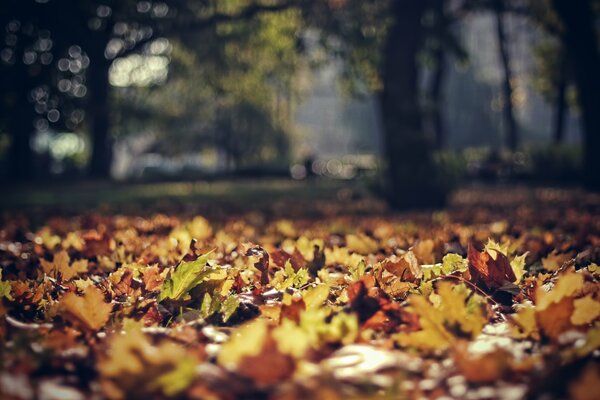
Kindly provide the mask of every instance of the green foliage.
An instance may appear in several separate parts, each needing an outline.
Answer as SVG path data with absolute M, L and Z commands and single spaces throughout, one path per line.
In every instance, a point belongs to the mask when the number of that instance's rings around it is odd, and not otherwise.
M 174 270 L 168 280 L 166 280 L 158 298 L 158 302 L 167 299 L 178 301 L 183 299 L 189 292 L 192 289 L 201 283 L 209 279 L 220 268 L 216 267 L 207 266 L 209 252 L 192 261 L 188 262 L 181 262 Z
M 277 272 L 271 283 L 277 289 L 282 291 L 286 289 L 291 287 L 298 288 L 304 286 L 308 282 L 309 278 L 308 270 L 305 268 L 301 268 L 296 272 L 293 268 L 291 262 L 288 260 L 285 264 L 284 269 Z
M 200 310 L 200 315 L 206 319 L 218 313 L 221 313 L 223 322 L 227 322 L 235 312 L 240 305 L 240 301 L 234 296 L 229 296 L 224 299 L 214 292 L 212 297 L 209 293 L 205 293 Z
M 450 253 L 444 256 L 442 262 L 437 264 L 429 265 L 422 266 L 424 280 L 430 280 L 437 277 L 450 274 L 456 272 L 463 272 L 467 271 L 468 267 L 468 260 L 458 254 Z

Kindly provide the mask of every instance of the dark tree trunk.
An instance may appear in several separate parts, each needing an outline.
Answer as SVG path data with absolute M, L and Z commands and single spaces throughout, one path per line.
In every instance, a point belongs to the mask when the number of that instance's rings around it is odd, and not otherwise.
M 554 7 L 558 14 L 564 27 L 564 42 L 570 59 L 578 95 L 578 99 L 582 114 L 584 137 L 583 149 L 584 157 L 584 183 L 588 188 L 596 191 L 600 190 L 600 169 L 597 164 L 597 158 L 600 152 L 600 58 L 596 33 L 594 27 L 594 14 L 591 7 L 591 2 L 586 0 L 553 0 Z
M 442 112 L 443 97 L 442 88 L 445 77 L 446 61 L 446 56 L 441 44 L 436 50 L 434 54 L 435 60 L 435 68 L 430 90 L 430 96 L 433 106 L 432 113 L 432 117 L 435 139 L 435 145 L 437 149 L 441 149 L 445 147 L 446 141 L 443 117 Z
M 564 49 L 561 54 L 559 75 L 557 85 L 557 94 L 555 106 L 555 110 L 553 132 L 553 142 L 558 145 L 564 142 L 564 132 L 565 120 L 567 109 L 566 96 L 566 92 L 568 80 L 567 71 L 567 63 L 564 52 Z
M 106 179 L 110 178 L 110 172 L 113 151 L 110 133 L 109 90 L 110 90 L 109 77 L 109 72 L 110 62 L 104 56 L 104 41 L 97 44 L 90 56 L 91 60 L 88 72 L 88 78 L 89 100 L 87 113 L 90 118 L 90 130 L 92 141 L 92 153 L 89 168 L 89 175 L 94 178 Z
M 10 179 L 16 181 L 26 181 L 33 178 L 33 152 L 30 145 L 33 132 L 34 113 L 32 111 L 32 107 L 27 98 L 27 91 L 18 93 L 11 115 L 10 122 L 11 143 L 9 155 L 9 159 Z
M 417 55 L 421 47 L 423 36 L 423 29 L 421 25 L 421 19 L 426 6 L 424 1 L 399 0 L 393 3 L 393 13 L 395 20 L 388 32 L 384 51 L 385 57 L 382 74 L 384 87 L 381 96 L 382 115 L 384 124 L 385 146 L 390 205 L 396 208 L 426 207 L 443 203 L 443 196 L 435 190 L 433 162 L 431 156 L 431 146 L 423 133 L 420 108 L 418 102 L 418 93 L 419 71 L 417 63 Z
M 446 68 L 446 53 L 442 43 L 442 37 L 446 31 L 446 18 L 444 8 L 445 0 L 435 0 L 433 3 L 433 11 L 435 14 L 435 26 L 437 45 L 433 53 L 434 63 L 435 63 L 431 82 L 429 90 L 429 97 L 432 107 L 431 112 L 431 116 L 434 134 L 435 146 L 438 150 L 444 148 L 446 144 L 446 138 L 442 110 L 442 106 L 444 101 L 442 89 L 445 78 Z
M 517 125 L 515 120 L 512 100 L 513 92 L 511 83 L 512 77 L 512 72 L 510 64 L 510 58 L 506 40 L 506 36 L 503 18 L 504 14 L 504 9 L 503 0 L 496 0 L 496 31 L 500 58 L 504 75 L 503 78 L 502 88 L 504 101 L 503 106 L 504 121 L 506 125 L 505 129 L 506 141 L 507 147 L 512 150 L 517 150 L 519 143 L 519 138 Z

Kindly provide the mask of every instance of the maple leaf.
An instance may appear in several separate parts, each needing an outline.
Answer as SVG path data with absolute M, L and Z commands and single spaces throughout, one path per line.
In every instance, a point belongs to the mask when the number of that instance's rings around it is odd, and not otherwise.
M 271 328 L 266 321 L 258 319 L 239 328 L 221 348 L 217 359 L 219 364 L 228 369 L 236 372 L 240 375 L 251 379 L 261 386 L 267 386 L 289 378 L 296 368 L 292 356 L 281 351 L 278 341 L 273 337 Z M 291 333 L 286 325 L 277 336 L 284 337 Z M 285 344 L 283 347 L 291 352 L 298 352 L 298 348 L 291 347 L 287 348 Z
M 42 258 L 40 262 L 45 274 L 56 279 L 60 276 L 64 282 L 76 277 L 80 274 L 88 271 L 88 261 L 85 259 L 74 261 L 72 264 L 66 249 L 54 254 L 52 263 Z
M 468 253 L 469 269 L 473 282 L 482 282 L 488 289 L 496 289 L 505 288 L 513 284 L 517 279 L 508 259 L 502 252 L 495 252 L 495 259 L 487 250 L 479 251 L 475 249 L 474 245 L 470 242 L 468 246 Z
M 444 256 L 441 263 L 429 265 L 421 265 L 421 269 L 423 273 L 423 278 L 426 280 L 430 280 L 434 278 L 458 272 L 467 272 L 469 263 L 467 259 L 463 258 L 460 254 L 450 253 Z
M 538 287 L 536 293 L 536 307 L 538 311 L 542 311 L 549 307 L 551 304 L 560 302 L 564 297 L 572 297 L 583 288 L 584 279 L 582 275 L 577 273 L 567 273 L 559 276 L 555 285 L 550 291 L 546 291 L 543 287 Z
M 83 296 L 78 296 L 72 292 L 67 293 L 60 301 L 60 305 L 63 310 L 73 316 L 79 322 L 88 329 L 96 331 L 100 329 L 105 325 L 109 318 L 112 310 L 112 305 L 104 301 L 104 296 L 101 290 L 93 286 L 89 286 L 85 291 Z
M 416 332 L 402 333 L 396 334 L 396 339 L 400 345 L 417 347 L 423 350 L 445 350 L 455 343 L 458 337 L 474 337 L 480 333 L 487 321 L 481 307 L 481 301 L 477 295 L 472 295 L 461 285 L 454 285 L 448 282 L 440 282 L 437 291 L 437 295 L 430 296 L 431 300 L 428 300 L 422 296 L 412 294 L 408 299 L 411 311 L 419 316 L 420 330 Z
M 159 302 L 168 299 L 177 301 L 183 299 L 188 293 L 192 289 L 201 283 L 211 278 L 212 275 L 221 268 L 215 267 L 211 267 L 207 265 L 209 252 L 194 260 L 187 262 L 182 260 L 172 272 L 170 277 L 166 280 L 158 297 Z
M 168 269 L 166 269 L 161 272 L 160 268 L 156 265 L 141 269 L 142 281 L 144 285 L 144 289 L 147 291 L 154 292 L 161 288 L 165 280 L 166 274 L 168 273 Z
M 141 331 L 141 324 L 126 320 L 124 326 L 125 333 L 113 335 L 108 342 L 108 352 L 99 360 L 98 367 L 101 376 L 103 393 L 109 398 L 154 397 L 159 393 L 163 393 L 168 396 L 174 396 L 189 386 L 196 375 L 197 358 L 183 347 L 169 341 L 164 341 L 154 346 L 149 337 Z
M 581 299 L 575 300 L 575 296 L 583 289 L 584 281 L 582 274 L 572 272 L 563 275 L 559 275 L 556 283 L 550 291 L 546 291 L 543 287 L 538 287 L 536 293 L 536 319 L 538 324 L 545 334 L 552 339 L 557 340 L 562 333 L 575 327 L 574 321 L 581 324 L 586 323 L 591 316 L 591 321 L 596 318 L 598 310 L 596 305 L 593 300 L 587 300 Z M 579 309 L 576 314 L 576 300 Z
M 276 272 L 274 278 L 270 281 L 271 286 L 276 288 L 278 290 L 282 291 L 290 287 L 298 288 L 304 286 L 308 282 L 309 278 L 308 270 L 301 268 L 295 271 L 289 258 L 288 261 L 286 261 L 284 269 L 280 270 Z
M 596 300 L 590 295 L 581 298 L 575 299 L 574 302 L 574 309 L 573 313 L 570 318 L 571 322 L 575 325 L 584 325 L 592 322 L 600 316 L 600 302 Z
M 523 305 L 518 305 L 517 313 L 511 316 L 510 320 L 511 324 L 510 333 L 513 338 L 522 339 L 531 337 L 536 340 L 539 340 L 539 332 L 536 320 L 536 308 L 530 304 Z
M 550 254 L 542 259 L 542 265 L 546 270 L 551 271 L 556 271 L 567 261 L 573 258 L 574 254 L 573 252 L 565 253 L 558 253 L 554 249 Z

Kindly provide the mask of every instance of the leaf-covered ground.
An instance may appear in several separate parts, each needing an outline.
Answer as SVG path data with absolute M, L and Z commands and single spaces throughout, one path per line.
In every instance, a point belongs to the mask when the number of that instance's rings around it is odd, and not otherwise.
M 218 399 L 251 398 L 287 399 L 404 398 L 496 399 L 545 398 L 595 399 L 600 391 L 600 217 L 600 196 L 565 190 L 506 189 L 459 191 L 448 210 L 430 213 L 390 214 L 379 204 L 343 191 L 331 202 L 279 199 L 271 209 L 255 209 L 249 201 L 246 212 L 229 212 L 204 204 L 173 207 L 149 207 L 121 214 L 105 209 L 68 216 L 43 210 L 7 211 L 2 214 L 0 236 L 0 397 L 4 399 L 171 398 Z

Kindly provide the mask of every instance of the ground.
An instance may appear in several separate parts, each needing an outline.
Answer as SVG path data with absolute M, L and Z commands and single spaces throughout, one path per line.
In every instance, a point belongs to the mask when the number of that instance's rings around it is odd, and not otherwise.
M 359 182 L 297 182 L 280 180 L 144 184 L 77 184 L 11 188 L 1 199 L 0 240 L 0 341 L 2 398 L 225 398 L 473 398 L 557 398 L 592 399 L 600 388 L 600 292 L 598 263 L 600 259 L 600 196 L 572 188 L 531 188 L 515 186 L 471 186 L 454 193 L 446 209 L 393 214 Z

